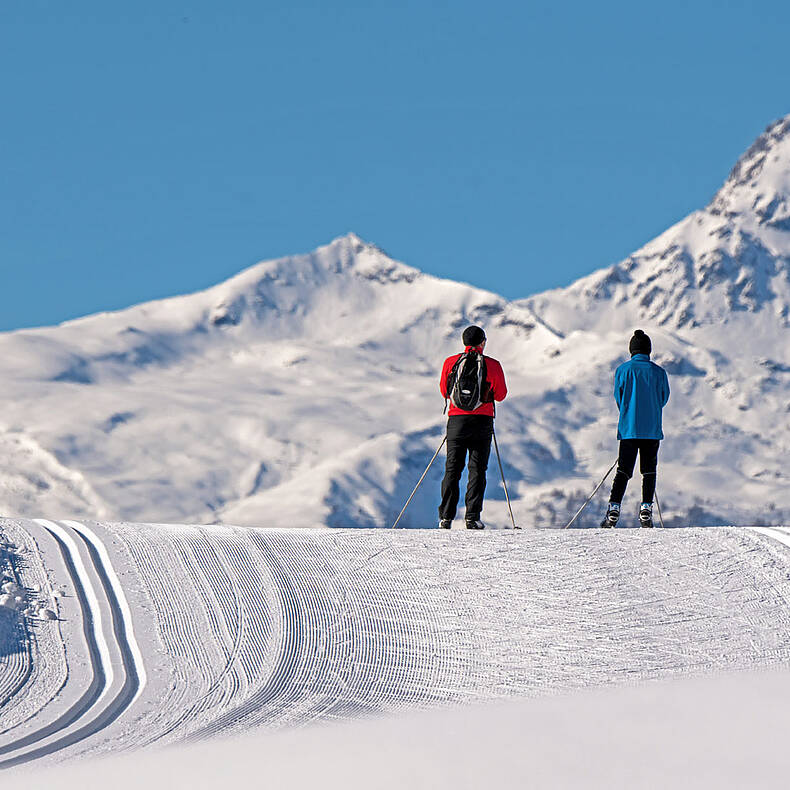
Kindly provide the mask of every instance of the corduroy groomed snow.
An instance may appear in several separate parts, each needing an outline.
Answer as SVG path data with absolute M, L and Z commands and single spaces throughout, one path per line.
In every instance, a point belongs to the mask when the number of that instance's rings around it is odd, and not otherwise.
M 632 355 L 640 353 L 649 355 L 652 350 L 651 338 L 645 334 L 641 329 L 636 329 L 630 341 L 629 346 L 629 353 Z

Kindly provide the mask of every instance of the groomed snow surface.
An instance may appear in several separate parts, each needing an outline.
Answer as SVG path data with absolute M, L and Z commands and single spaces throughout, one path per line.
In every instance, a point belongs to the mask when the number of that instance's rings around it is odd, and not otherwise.
M 0 764 L 16 787 L 216 786 L 219 781 L 282 787 L 430 787 L 535 786 L 744 786 L 744 777 L 779 787 L 790 763 L 775 734 L 787 731 L 790 690 L 790 531 L 779 528 L 560 530 L 477 533 L 430 530 L 257 530 L 248 528 L 1 520 L 3 579 L 24 591 L 24 608 L 0 608 Z M 121 755 L 146 746 L 179 745 L 177 749 Z M 215 740 L 218 735 L 246 735 L 254 739 Z M 55 621 L 35 615 L 48 608 L 58 615 Z

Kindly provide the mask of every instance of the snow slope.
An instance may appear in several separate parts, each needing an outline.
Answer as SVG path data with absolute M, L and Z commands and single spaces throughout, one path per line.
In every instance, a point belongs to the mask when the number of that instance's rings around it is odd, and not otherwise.
M 351 234 L 311 253 L 261 263 L 206 291 L 69 322 L 61 326 L 0 334 L 0 512 L 11 515 L 281 526 L 389 526 L 441 439 L 444 419 L 436 379 L 444 356 L 458 349 L 461 330 L 472 321 L 488 329 L 490 353 L 504 363 L 512 395 L 498 410 L 498 434 L 518 522 L 525 526 L 562 526 L 611 463 L 616 444 L 611 382 L 614 367 L 626 358 L 628 337 L 637 325 L 654 337 L 654 358 L 670 372 L 673 395 L 664 415 L 668 438 L 661 449 L 659 491 L 668 524 L 788 523 L 786 454 L 790 441 L 790 355 L 787 337 L 790 312 L 790 116 L 771 125 L 742 158 L 712 201 L 621 262 L 559 290 L 512 302 L 474 287 L 425 275 Z M 434 521 L 441 462 L 432 470 L 401 524 L 428 526 Z M 506 526 L 508 518 L 493 466 L 486 517 L 491 526 Z M 514 253 L 513 265 L 536 266 L 527 247 Z M 578 524 L 592 527 L 600 517 L 598 500 Z M 638 495 L 633 490 L 625 507 L 636 506 Z
M 262 781 L 281 790 L 354 790 L 496 788 L 673 788 L 711 789 L 784 786 L 790 763 L 785 737 L 790 719 L 790 673 L 783 669 L 750 673 L 728 673 L 712 677 L 656 682 L 641 686 L 626 686 L 507 704 L 491 704 L 431 713 L 405 714 L 391 718 L 202 743 L 198 745 L 74 763 L 54 769 L 13 776 L 15 789 L 56 786 L 61 790 L 130 790 L 171 787 L 174 780 L 192 790 L 212 790 L 221 786 L 258 786 Z
M 155 745 L 203 741 L 214 736 L 266 731 L 462 704 L 523 699 L 671 677 L 787 666 L 790 652 L 790 529 L 733 529 L 490 532 L 403 530 L 262 530 L 237 527 L 3 520 L 0 524 L 9 555 L 16 557 L 20 587 L 57 610 L 58 620 L 20 619 L 14 632 L 3 622 L 4 662 L 16 652 L 37 670 L 3 689 L 0 769 L 37 765 Z

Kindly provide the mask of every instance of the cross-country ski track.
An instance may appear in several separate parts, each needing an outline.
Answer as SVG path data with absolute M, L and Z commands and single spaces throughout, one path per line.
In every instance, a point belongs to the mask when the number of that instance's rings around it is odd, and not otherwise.
M 144 661 L 134 638 L 129 607 L 122 589 L 103 544 L 91 530 L 76 522 L 59 523 L 41 520 L 39 524 L 53 537 L 61 551 L 81 613 L 82 629 L 90 662 L 91 682 L 76 702 L 54 720 L 24 736 L 0 745 L 0 768 L 5 768 L 56 753 L 98 732 L 119 716 L 139 695 L 145 684 Z
M 30 596 L 51 597 L 59 619 L 41 623 L 24 617 L 12 633 L 19 644 L 0 657 L 0 767 L 5 768 L 264 729 L 272 730 L 416 709 L 550 695 L 651 679 L 786 665 L 790 659 L 790 529 L 778 527 L 682 529 L 537 530 L 477 532 L 427 530 L 306 530 L 0 519 L 0 535 L 18 553 L 17 573 Z

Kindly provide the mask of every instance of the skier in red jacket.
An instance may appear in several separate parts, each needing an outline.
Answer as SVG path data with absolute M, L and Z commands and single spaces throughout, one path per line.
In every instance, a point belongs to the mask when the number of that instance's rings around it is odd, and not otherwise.
M 502 401 L 506 397 L 507 389 L 502 367 L 496 359 L 482 355 L 487 341 L 484 331 L 479 326 L 468 326 L 463 333 L 464 352 L 448 357 L 444 363 L 439 385 L 442 395 L 451 402 L 447 427 L 447 447 L 446 468 L 441 490 L 441 503 L 439 507 L 439 528 L 449 529 L 455 516 L 459 499 L 459 483 L 466 461 L 467 451 L 469 455 L 465 521 L 467 529 L 483 529 L 485 524 L 480 520 L 486 484 L 486 475 L 493 431 L 495 410 L 493 401 Z M 480 404 L 468 411 L 457 405 L 457 388 L 452 387 L 460 375 L 459 362 L 467 354 L 473 362 L 482 357 L 481 370 L 481 384 L 479 396 L 471 405 Z

